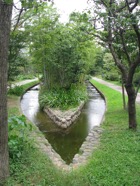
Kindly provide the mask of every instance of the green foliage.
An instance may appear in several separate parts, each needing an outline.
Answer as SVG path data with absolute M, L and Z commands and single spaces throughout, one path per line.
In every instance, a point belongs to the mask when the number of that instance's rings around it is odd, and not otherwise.
M 28 137 L 28 132 L 32 130 L 32 129 L 31 125 L 26 123 L 26 119 L 25 116 L 21 115 L 23 116 L 14 116 L 9 118 L 8 121 L 9 137 L 8 141 L 9 151 L 10 158 L 17 160 L 20 158 L 23 152 L 24 148 L 25 145 L 29 144 Z
M 119 77 L 118 73 L 114 72 L 107 72 L 109 73 L 102 74 L 102 77 L 106 79 L 107 80 L 115 81 L 119 81 L 120 79 L 120 75 Z
M 111 53 L 105 53 L 104 56 L 103 60 L 103 64 L 102 77 L 108 80 L 115 81 L 119 81 L 120 78 L 117 67 L 116 68 L 115 63 L 113 57 Z
M 29 30 L 31 36 L 30 39 L 31 42 L 29 43 L 30 53 L 32 65 L 36 73 L 42 73 L 43 77 L 44 77 L 44 81 L 46 81 L 46 71 L 49 72 L 50 72 L 51 60 L 50 60 L 52 52 L 53 52 L 53 47 L 55 44 L 56 38 L 57 36 L 56 29 L 58 22 L 58 17 L 59 17 L 56 11 L 52 6 L 48 6 L 46 3 L 44 6 L 40 6 L 38 7 L 38 11 L 34 13 L 34 11 L 28 14 L 30 15 L 27 16 L 30 16 L 30 22 L 33 24 L 27 24 L 26 29 Z M 48 79 L 48 81 L 47 84 L 49 81 Z
M 57 86 L 58 87 L 66 89 L 69 89 L 73 83 L 79 83 L 79 82 L 83 83 L 85 74 L 88 73 L 89 67 L 95 55 L 96 47 L 92 47 L 93 43 L 89 37 L 88 33 L 87 35 L 87 30 L 91 28 L 89 23 L 87 23 L 87 14 L 72 13 L 70 22 L 65 25 L 58 23 L 58 15 L 52 7 L 47 6 L 38 11 L 37 16 L 38 14 L 38 19 L 34 19 L 34 16 L 31 20 L 32 23 L 30 27 L 31 33 L 31 38 L 32 40 L 30 44 L 30 48 L 32 59 L 33 64 L 36 70 L 37 71 L 43 73 L 44 84 L 50 89 Z M 94 54 L 92 57 L 89 55 Z
M 9 4 L 13 3 L 13 0 L 3 0 L 3 2 Z
M 99 47 L 98 48 L 94 46 L 93 49 L 93 51 L 89 53 L 90 61 L 91 61 L 90 64 L 89 73 L 92 75 L 101 75 L 103 72 L 103 65 L 104 61 L 103 60 L 104 54 L 104 50 Z
M 139 53 L 140 49 L 140 37 L 139 28 L 140 30 L 139 23 L 140 17 L 139 2 L 137 1 L 110 1 L 94 0 L 90 2 L 93 5 L 91 13 L 91 20 L 94 26 L 95 30 L 95 36 L 101 45 L 110 50 L 115 61 L 114 66 L 116 65 L 125 85 L 126 89 L 128 89 L 130 89 L 126 87 L 131 87 L 130 85 L 134 86 L 133 85 L 133 78 L 137 68 L 139 65 L 140 57 Z M 132 120 L 133 120 L 132 124 L 133 122 L 134 124 L 134 119 L 130 120 L 133 114 L 129 113 L 129 126 Z M 111 72 L 111 79 L 113 74 L 114 73 L 112 72 L 117 73 L 115 71 Z M 131 94 L 127 94 L 131 97 L 133 93 Z M 116 79 L 116 75 L 112 78 Z M 132 107 L 131 102 L 129 107 Z M 108 74 L 108 72 L 105 73 Z
M 27 58 L 26 54 L 25 49 L 27 46 L 27 42 L 28 34 L 25 29 L 22 31 L 18 29 L 12 32 L 11 31 L 10 38 L 9 48 L 8 63 L 8 80 L 15 80 L 18 74 L 23 73 L 25 69 L 24 69 L 27 65 Z
M 20 81 L 28 79 L 34 79 L 36 77 L 32 74 L 28 74 L 24 75 L 25 74 L 19 74 L 16 78 L 16 80 Z
M 86 88 L 85 87 L 77 86 L 73 86 L 68 90 L 63 89 L 59 89 L 45 90 L 47 89 L 42 90 L 39 97 L 39 101 L 41 109 L 42 109 L 46 106 L 54 108 L 58 108 L 63 110 L 67 110 L 67 109 L 76 107 L 77 106 L 82 102 L 80 101 L 85 101 L 87 98 Z
M 54 87 L 56 84 L 61 88 L 65 88 L 69 89 L 71 85 L 71 84 L 81 82 L 79 81 L 83 82 L 82 77 L 83 74 L 84 76 L 85 68 L 85 60 L 83 54 L 83 49 L 78 47 L 80 47 L 80 44 L 77 39 L 76 36 L 73 36 L 73 31 L 70 30 L 70 28 L 66 28 L 61 26 L 59 31 L 59 35 L 54 49 L 54 53 L 52 53 L 51 67 L 53 74 L 54 72 L 53 83 Z
M 15 86 L 13 89 L 12 87 L 8 90 L 8 94 L 11 95 L 21 96 L 24 91 L 22 86 Z

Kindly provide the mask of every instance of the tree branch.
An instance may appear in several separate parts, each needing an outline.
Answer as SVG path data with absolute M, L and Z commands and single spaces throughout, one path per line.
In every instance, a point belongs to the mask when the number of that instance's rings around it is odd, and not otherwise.
M 139 54 L 140 52 L 140 34 L 138 24 L 136 24 L 136 21 L 132 21 L 132 25 L 137 36 L 139 49 Z M 125 0 L 128 8 L 129 13 L 132 13 L 133 10 L 138 4 L 138 0 L 136 0 L 135 5 L 134 3 L 133 9 L 131 8 L 130 8 L 128 0 Z M 132 17 L 134 18 L 133 14 Z
M 109 44 L 109 48 L 110 50 L 116 65 L 117 65 L 120 70 L 121 70 L 123 77 L 125 77 L 126 80 L 127 78 L 127 70 L 123 64 L 122 64 L 115 51 L 113 46 L 111 45 L 113 44 Z
M 126 45 L 124 38 L 123 32 L 120 28 L 120 34 L 121 38 L 124 51 L 128 61 L 129 65 L 130 66 L 132 62 L 129 55 L 127 50 Z
M 130 12 L 131 12 L 135 9 L 138 4 L 138 0 L 133 0 L 130 2 L 127 1 L 129 0 L 126 0 L 127 7 L 128 7 Z M 133 3 L 135 4 L 131 7 L 128 5 L 132 4 Z
M 24 9 L 22 8 L 21 8 L 19 13 L 17 21 L 14 27 L 13 32 L 15 31 L 19 23 L 21 16 L 22 13 Z
M 96 36 L 94 37 L 101 39 L 99 40 L 103 41 L 107 43 L 107 39 L 103 39 L 100 35 L 96 34 L 93 34 L 93 36 Z

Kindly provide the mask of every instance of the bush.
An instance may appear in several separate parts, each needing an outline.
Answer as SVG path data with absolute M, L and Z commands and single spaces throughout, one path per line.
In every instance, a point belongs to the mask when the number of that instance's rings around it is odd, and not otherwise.
M 17 76 L 16 80 L 21 80 L 19 81 L 29 79 L 34 79 L 35 77 L 35 76 L 31 74 L 27 74 L 25 75 L 21 74 Z
M 14 116 L 9 118 L 8 122 L 9 136 L 8 135 L 9 154 L 10 158 L 18 160 L 21 156 L 25 145 L 29 144 L 29 141 L 27 139 L 29 131 L 33 130 L 31 125 L 26 123 L 26 119 L 25 116 L 21 115 L 23 116 Z
M 8 91 L 8 94 L 12 95 L 21 96 L 24 91 L 23 87 L 21 86 L 15 86 L 14 88 L 10 88 Z
M 119 73 L 115 73 L 111 72 L 106 74 L 105 73 L 104 78 L 111 81 L 119 81 L 120 79 L 119 75 L 117 74 Z
M 85 75 L 85 81 L 87 81 L 91 79 L 93 77 L 90 75 Z
M 57 108 L 57 107 L 63 110 L 66 110 L 72 107 L 75 107 L 79 105 L 81 101 L 82 101 L 86 100 L 87 96 L 86 89 L 85 87 L 77 87 L 73 85 L 72 87 L 71 85 L 71 89 L 67 90 L 63 89 L 53 89 L 49 91 L 50 90 L 45 90 L 45 89 L 40 92 L 39 99 L 40 107 L 42 110 L 45 106 L 46 105 L 53 108 Z

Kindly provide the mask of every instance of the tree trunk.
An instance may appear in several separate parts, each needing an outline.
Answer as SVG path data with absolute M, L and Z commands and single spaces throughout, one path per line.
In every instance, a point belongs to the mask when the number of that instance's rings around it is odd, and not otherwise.
M 129 123 L 129 128 L 132 129 L 136 129 L 137 127 L 136 115 L 136 111 L 135 100 L 136 100 L 135 91 L 133 85 L 126 85 L 126 89 L 128 96 L 128 109 Z
M 5 179 L 9 174 L 9 166 L 8 147 L 8 133 L 7 114 L 7 67 L 8 51 L 8 47 L 10 31 L 10 27 L 12 10 L 12 6 L 13 5 L 4 3 L 3 0 L 0 0 L 0 180 L 5 180 Z

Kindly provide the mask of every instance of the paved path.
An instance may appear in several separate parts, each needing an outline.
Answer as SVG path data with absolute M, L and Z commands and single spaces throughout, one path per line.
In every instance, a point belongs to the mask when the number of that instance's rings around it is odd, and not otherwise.
M 122 89 L 121 86 L 116 85 L 112 83 L 106 81 L 98 78 L 96 77 L 91 78 L 95 80 L 96 80 L 96 81 L 109 87 L 122 93 Z M 137 94 L 136 102 L 140 103 L 140 93 Z M 125 93 L 126 95 L 126 92 Z
M 39 79 L 37 78 L 33 79 L 25 80 L 15 83 L 12 84 L 12 88 L 14 88 L 16 86 L 20 86 L 31 82 L 36 81 Z

